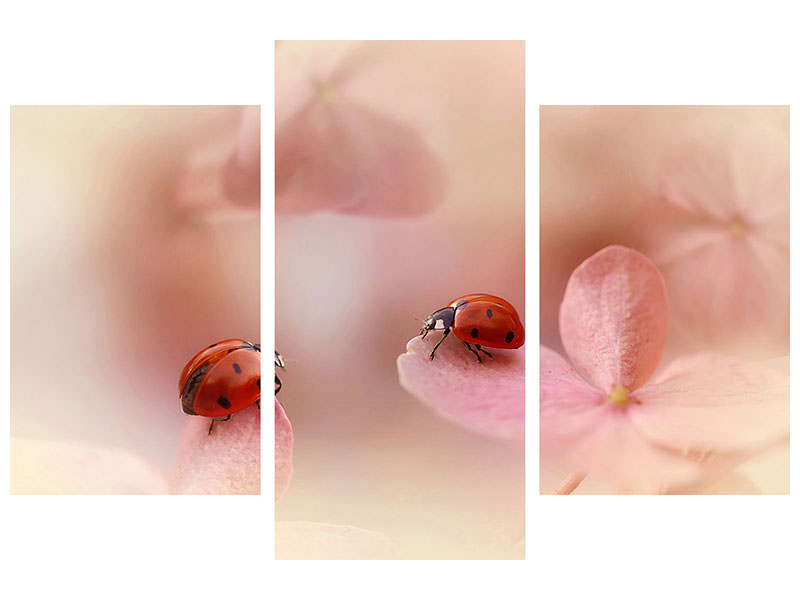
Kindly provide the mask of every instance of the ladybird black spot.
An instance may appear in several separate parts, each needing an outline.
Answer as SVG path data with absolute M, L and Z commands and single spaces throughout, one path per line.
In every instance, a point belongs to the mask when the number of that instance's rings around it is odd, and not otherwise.
M 222 407 L 226 409 L 230 409 L 231 405 L 230 401 L 227 398 L 223 397 L 219 397 L 217 401 L 218 404 Z
M 241 369 L 238 363 L 234 363 L 233 366 L 234 371 L 238 374 L 241 373 Z
M 217 344 L 218 343 L 214 343 L 210 345 L 209 348 L 212 348 L 216 346 Z
M 486 313 L 488 318 L 492 318 L 493 316 L 493 311 L 491 309 L 487 309 Z
M 258 378 L 257 380 L 257 384 L 259 391 L 260 389 L 260 378 Z
M 231 348 L 229 349 L 228 349 L 226 354 L 230 354 L 230 353 L 235 351 L 236 350 L 238 349 L 236 348 Z
M 471 331 L 471 335 L 473 338 L 477 338 L 479 333 L 477 328 L 473 328 Z
M 506 336 L 505 338 L 505 342 L 508 344 L 510 344 L 514 337 L 514 333 L 513 331 L 509 331 Z

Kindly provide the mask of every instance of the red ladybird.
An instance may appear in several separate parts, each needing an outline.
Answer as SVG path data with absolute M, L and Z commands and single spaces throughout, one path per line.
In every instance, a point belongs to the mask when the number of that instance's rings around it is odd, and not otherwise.
M 430 330 L 444 330 L 443 336 L 430 353 L 431 360 L 436 350 L 452 330 L 455 335 L 462 340 L 468 349 L 482 362 L 478 350 L 491 357 L 493 356 L 481 347 L 516 349 L 523 345 L 525 336 L 524 328 L 514 307 L 507 301 L 499 297 L 487 294 L 469 294 L 455 299 L 447 307 L 439 309 L 427 317 L 420 333 L 424 339 Z
M 183 411 L 188 414 L 212 417 L 209 434 L 213 431 L 214 421 L 225 421 L 230 419 L 232 414 L 260 401 L 260 346 L 240 339 L 228 339 L 211 345 L 198 353 L 185 365 L 179 380 L 179 389 Z

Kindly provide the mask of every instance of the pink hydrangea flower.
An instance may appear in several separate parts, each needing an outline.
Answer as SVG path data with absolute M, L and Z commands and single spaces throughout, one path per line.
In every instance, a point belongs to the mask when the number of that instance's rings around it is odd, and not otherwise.
M 339 64 L 324 70 L 301 73 L 302 85 L 284 85 L 294 93 L 280 95 L 277 102 L 275 174 L 276 210 L 280 213 L 298 213 L 325 211 L 384 217 L 420 215 L 431 211 L 444 200 L 445 172 L 441 161 L 428 144 L 422 131 L 413 124 L 400 121 L 386 102 L 374 109 L 353 98 L 352 87 L 353 79 L 363 78 L 365 53 L 356 51 L 342 59 Z M 289 77 L 298 79 L 293 62 L 290 69 L 279 62 L 277 76 L 279 80 Z
M 681 334 L 701 347 L 722 349 L 753 357 L 769 357 L 788 353 L 789 285 L 789 158 L 788 136 L 769 125 L 753 123 L 748 125 L 700 128 L 664 163 L 659 176 L 659 202 L 647 210 L 657 223 L 643 246 L 664 274 L 675 324 Z
M 566 484 L 566 493 L 577 486 L 583 473 L 611 481 L 622 491 L 663 492 L 700 479 L 713 470 L 725 468 L 788 436 L 788 377 L 761 364 L 735 358 L 705 354 L 680 356 L 653 378 L 668 339 L 669 311 L 663 278 L 653 263 L 639 251 L 612 245 L 591 256 L 571 274 L 560 310 L 560 333 L 572 365 L 548 347 L 541 346 L 540 377 L 540 437 L 542 458 L 549 458 L 580 475 Z

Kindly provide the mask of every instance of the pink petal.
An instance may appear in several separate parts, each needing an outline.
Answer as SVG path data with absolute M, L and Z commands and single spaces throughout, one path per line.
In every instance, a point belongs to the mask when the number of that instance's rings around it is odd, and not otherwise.
M 222 177 L 222 184 L 228 198 L 233 202 L 258 208 L 260 201 L 260 107 L 246 107 L 243 111 L 241 124 L 236 145 L 223 170 Z
M 444 172 L 441 163 L 429 148 L 418 131 L 385 115 L 335 96 L 331 100 L 314 99 L 278 126 L 276 134 L 276 210 L 286 213 L 322 210 L 374 216 L 415 216 L 429 212 L 444 199 Z M 319 94 L 338 94 L 332 88 Z
M 735 193 L 742 210 L 752 225 L 757 228 L 759 234 L 767 234 L 776 242 L 788 248 L 789 232 L 788 212 L 789 208 L 789 138 L 787 133 L 763 123 L 753 124 L 738 131 L 731 154 L 731 172 Z
M 215 423 L 211 436 L 208 432 L 211 419 L 198 416 L 187 417 L 187 424 L 180 443 L 170 482 L 170 492 L 180 494 L 260 494 L 260 410 L 255 404 L 233 415 L 230 421 Z
M 642 403 L 631 415 L 632 421 L 643 434 L 654 443 L 685 456 L 701 457 L 710 453 L 745 453 L 757 451 L 788 436 L 788 376 L 760 364 L 740 359 L 709 355 L 694 355 L 679 358 L 668 366 L 657 379 L 637 391 L 636 396 Z
M 653 263 L 638 251 L 620 246 L 609 246 L 590 257 L 575 270 L 570 278 L 560 310 L 560 331 L 566 352 L 576 367 L 603 391 L 608 392 L 616 384 L 633 390 L 645 383 L 657 367 L 667 342 L 669 314 L 663 278 Z
M 733 235 L 727 232 L 723 238 L 719 238 L 672 263 L 666 263 L 662 267 L 669 291 L 673 320 L 682 332 L 703 343 L 723 345 L 728 349 L 749 353 L 761 350 L 767 354 L 784 351 L 783 343 L 788 335 L 789 293 L 789 256 L 787 251 L 754 237 Z M 689 231 L 676 231 L 672 234 L 677 243 L 685 244 L 694 236 Z
M 236 117 L 226 129 L 217 131 L 201 143 L 195 143 L 186 154 L 181 172 L 176 179 L 172 205 L 179 215 L 188 219 L 212 222 L 252 218 L 260 203 L 260 107 L 239 107 L 230 109 L 230 113 Z
M 635 405 L 620 407 L 606 402 L 604 394 L 583 380 L 558 354 L 546 347 L 541 347 L 540 396 L 540 443 L 542 457 L 574 472 L 585 473 L 613 482 L 621 492 L 662 492 L 676 484 L 694 481 L 701 473 L 700 469 L 690 461 L 654 446 L 632 423 L 630 413 L 640 408 Z
M 275 535 L 276 543 L 276 558 L 280 560 L 290 559 L 309 560 L 326 560 L 337 559 L 354 560 L 377 559 L 393 559 L 398 558 L 394 544 L 383 534 L 350 526 L 301 521 L 285 522 L 278 521 L 276 525 Z
M 11 494 L 167 494 L 167 482 L 161 471 L 140 457 L 125 450 L 79 442 L 64 442 L 11 438 Z
M 700 143 L 689 143 L 681 154 L 667 160 L 663 166 L 659 182 L 661 195 L 677 207 L 691 214 L 727 223 L 739 214 L 729 163 L 724 155 L 711 149 Z
M 276 399 L 275 404 L 275 501 L 278 501 L 289 485 L 293 471 L 293 463 L 292 463 L 294 439 L 292 426 L 281 404 Z
M 484 357 L 482 364 L 453 334 L 437 349 L 434 361 L 428 355 L 440 338 L 440 332 L 433 332 L 424 339 L 416 337 L 408 342 L 406 352 L 398 357 L 397 366 L 401 385 L 421 401 L 427 404 L 441 416 L 479 434 L 497 437 L 522 439 L 524 435 L 524 407 L 525 355 L 524 346 L 518 350 L 489 349 L 495 358 Z

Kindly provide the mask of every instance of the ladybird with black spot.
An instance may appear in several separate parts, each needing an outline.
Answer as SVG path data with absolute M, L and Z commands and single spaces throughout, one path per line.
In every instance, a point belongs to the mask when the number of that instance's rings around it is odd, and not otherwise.
M 179 378 L 179 389 L 183 411 L 188 414 L 212 417 L 209 429 L 210 435 L 216 421 L 228 421 L 232 414 L 240 411 L 255 403 L 260 406 L 260 381 L 261 353 L 260 346 L 241 339 L 228 339 L 210 345 L 199 352 L 186 364 Z
M 449 305 L 434 312 L 427 317 L 419 334 L 424 339 L 431 330 L 443 330 L 443 335 L 429 355 L 432 360 L 436 350 L 452 331 L 478 359 L 482 363 L 479 351 L 491 358 L 493 356 L 482 347 L 517 349 L 524 344 L 525 336 L 524 328 L 516 310 L 509 302 L 500 297 L 488 294 L 469 294 L 455 299 Z

